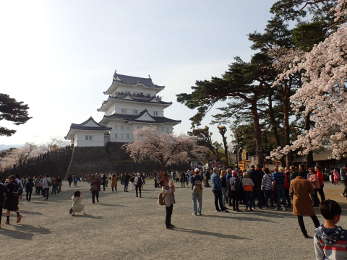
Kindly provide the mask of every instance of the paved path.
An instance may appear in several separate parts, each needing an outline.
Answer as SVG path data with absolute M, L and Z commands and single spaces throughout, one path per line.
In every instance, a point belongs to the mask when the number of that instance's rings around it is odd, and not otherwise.
M 84 184 L 77 188 L 68 189 L 65 183 L 64 192 L 46 201 L 39 197 L 34 197 L 32 202 L 20 202 L 24 217 L 21 225 L 4 226 L 0 233 L 0 259 L 44 259 L 48 260 L 61 259 L 179 259 L 287 259 L 295 260 L 314 259 L 312 241 L 303 238 L 298 227 L 296 218 L 289 212 L 281 212 L 266 210 L 252 212 L 230 213 L 216 213 L 213 207 L 212 194 L 210 189 L 204 189 L 204 216 L 191 216 L 191 193 L 189 188 L 177 188 L 176 195 L 176 204 L 173 213 L 173 222 L 178 228 L 174 230 L 165 230 L 164 225 L 164 208 L 157 205 L 157 196 L 160 190 L 155 190 L 151 184 L 145 185 L 144 198 L 140 199 L 135 197 L 134 191 L 112 193 L 109 189 L 101 195 L 100 203 L 96 205 L 91 204 L 88 186 Z M 71 217 L 68 213 L 72 192 L 77 189 L 81 190 L 85 198 L 84 202 L 88 216 Z M 342 186 L 332 187 L 328 185 L 326 189 L 330 192 L 327 197 L 333 197 L 342 200 L 338 193 Z M 313 224 L 309 218 L 304 218 L 309 233 L 313 234 Z M 347 219 L 342 216 L 342 225 L 347 227 Z

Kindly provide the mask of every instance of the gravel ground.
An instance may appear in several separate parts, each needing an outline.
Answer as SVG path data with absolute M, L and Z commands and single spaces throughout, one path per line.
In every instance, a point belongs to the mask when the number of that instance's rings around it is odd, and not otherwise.
M 112 193 L 109 188 L 101 194 L 100 204 L 92 205 L 87 183 L 78 187 L 69 189 L 64 182 L 63 192 L 56 196 L 51 196 L 49 200 L 45 201 L 40 197 L 34 196 L 32 202 L 21 202 L 20 207 L 24 216 L 21 224 L 3 225 L 0 231 L 0 259 L 44 259 L 48 260 L 61 259 L 196 259 L 287 259 L 295 260 L 314 259 L 312 240 L 303 238 L 299 229 L 296 218 L 290 212 L 269 210 L 259 210 L 252 212 L 228 213 L 216 213 L 213 204 L 213 194 L 209 188 L 204 189 L 203 206 L 203 216 L 192 216 L 191 197 L 191 191 L 187 188 L 176 188 L 176 202 L 173 213 L 173 223 L 177 228 L 173 230 L 166 230 L 164 226 L 164 208 L 157 204 L 158 189 L 154 189 L 152 184 L 146 184 L 142 199 L 136 198 L 133 190 L 127 193 L 121 192 Z M 72 217 L 68 213 L 71 202 L 70 198 L 73 192 L 78 189 L 82 191 L 86 208 L 87 215 Z M 343 187 L 327 184 L 326 189 L 327 197 L 336 199 L 340 201 L 345 201 L 339 194 Z M 309 233 L 313 235 L 313 224 L 310 218 L 305 218 L 306 227 Z M 347 227 L 346 218 L 342 217 L 341 225 Z M 14 215 L 11 220 L 15 223 Z

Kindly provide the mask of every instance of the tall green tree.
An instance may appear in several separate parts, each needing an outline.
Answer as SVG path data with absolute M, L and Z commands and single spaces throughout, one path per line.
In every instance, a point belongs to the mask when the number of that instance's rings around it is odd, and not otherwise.
M 0 121 L 4 120 L 7 121 L 12 122 L 16 125 L 20 125 L 25 123 L 32 117 L 29 117 L 28 112 L 29 108 L 28 105 L 24 104 L 23 102 L 19 102 L 9 96 L 10 95 L 0 93 Z M 0 135 L 10 136 L 14 134 L 16 130 L 3 127 L 0 126 Z
M 259 109 L 263 99 L 272 82 L 273 78 L 271 63 L 266 55 L 260 54 L 252 57 L 251 62 L 245 62 L 240 58 L 236 58 L 221 78 L 213 77 L 211 80 L 199 81 L 192 87 L 193 92 L 190 94 L 183 93 L 177 95 L 177 100 L 192 109 L 197 109 L 197 113 L 191 118 L 193 125 L 199 124 L 206 113 L 210 109 L 219 101 L 228 101 L 228 106 L 220 109 L 221 113 L 215 116 L 216 121 L 229 121 L 240 112 L 247 114 L 252 121 L 254 128 L 254 135 L 256 146 L 256 152 L 258 163 L 262 165 L 264 162 L 264 155 L 262 137 L 261 119 L 259 113 Z

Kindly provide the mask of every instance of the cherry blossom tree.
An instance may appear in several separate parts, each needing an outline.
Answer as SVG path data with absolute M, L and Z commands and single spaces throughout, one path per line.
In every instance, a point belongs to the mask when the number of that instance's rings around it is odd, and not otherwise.
M 328 36 L 325 40 L 314 46 L 311 51 L 306 53 L 302 57 L 301 61 L 296 60 L 288 70 L 278 76 L 277 80 L 274 85 L 286 80 L 292 75 L 296 73 L 302 73 L 303 77 L 303 83 L 301 88 L 291 97 L 291 101 L 295 110 L 305 116 L 309 115 L 313 125 L 310 129 L 303 132 L 293 143 L 282 148 L 278 148 L 271 153 L 271 157 L 278 159 L 291 151 L 299 151 L 299 154 L 307 154 L 311 151 L 327 148 L 331 151 L 331 157 L 338 159 L 347 155 L 347 23 L 342 23 L 336 31 Z M 347 0 L 340 0 L 334 9 L 336 13 L 336 21 L 347 18 Z
M 170 165 L 189 162 L 191 160 L 202 160 L 206 159 L 209 153 L 208 148 L 198 145 L 196 137 L 186 136 L 176 136 L 169 134 L 165 134 L 159 133 L 155 128 L 142 128 L 134 132 L 134 142 L 129 144 L 123 145 L 133 160 L 138 161 L 150 160 L 159 163 L 163 169 Z

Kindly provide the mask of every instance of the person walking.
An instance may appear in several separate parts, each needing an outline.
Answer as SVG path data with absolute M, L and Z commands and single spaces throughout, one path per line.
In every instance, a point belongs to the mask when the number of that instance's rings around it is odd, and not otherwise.
M 26 199 L 27 201 L 31 201 L 32 191 L 33 191 L 34 183 L 32 178 L 29 178 L 29 179 L 25 186 L 26 195 Z
M 124 192 L 128 192 L 128 188 L 130 177 L 128 174 L 129 173 L 126 173 L 123 178 Z
M 11 211 L 15 211 L 17 215 L 17 223 L 21 223 L 22 215 L 20 214 L 18 205 L 19 203 L 19 196 L 18 192 L 20 189 L 20 187 L 15 180 L 15 176 L 10 176 L 9 178 L 9 182 L 6 186 L 6 198 L 5 202 L 6 216 L 6 224 L 10 225 L 10 215 Z
M 266 208 L 269 208 L 269 199 L 270 201 L 270 206 L 273 207 L 272 191 L 273 187 L 272 182 L 272 178 L 270 170 L 268 168 L 264 168 L 264 174 L 262 180 L 261 189 L 263 192 L 265 200 L 264 199 L 264 204 Z
M 246 209 L 247 210 L 253 211 L 254 203 L 254 198 L 253 193 L 255 184 L 254 183 L 252 178 L 251 177 L 251 172 L 245 172 L 245 173 L 242 180 L 242 184 L 245 197 L 245 201 Z
M 2 214 L 5 201 L 6 194 L 7 192 L 7 188 L 1 181 L 0 179 L 0 228 L 1 230 Z
M 163 186 L 162 190 L 163 189 L 166 213 L 165 216 L 165 224 L 167 229 L 172 229 L 175 227 L 171 222 L 173 210 L 173 206 L 175 203 L 175 195 L 174 197 L 175 188 L 174 183 L 170 181 L 168 185 L 164 186 Z
M 283 204 L 285 200 L 284 181 L 284 177 L 283 168 L 276 167 L 275 170 L 272 175 L 273 184 L 273 188 L 275 195 L 277 207 L 277 210 L 281 210 L 282 208 L 282 202 Z
M 46 199 L 44 200 L 48 200 L 49 196 L 49 184 L 48 175 L 46 176 L 42 179 L 42 189 L 43 197 Z
M 319 188 L 317 192 L 319 193 L 320 197 L 320 202 L 323 202 L 325 200 L 324 185 L 324 176 L 319 166 L 316 166 L 315 169 L 316 174 L 319 181 L 320 188 Z
M 73 180 L 73 179 L 71 175 L 69 175 L 67 179 L 69 184 L 69 186 L 70 188 Z
M 90 190 L 92 194 L 92 203 L 95 204 L 95 199 L 98 204 L 99 200 L 99 195 L 101 183 L 100 178 L 97 173 L 94 177 L 93 175 L 91 181 L 90 186 Z
M 142 193 L 141 195 L 142 187 L 142 186 L 144 182 L 142 177 L 140 173 L 137 173 L 134 179 L 134 183 L 136 195 L 136 197 L 140 196 L 138 197 L 142 198 Z
M 196 168 L 193 173 L 192 178 L 191 176 L 192 190 L 193 212 L 192 215 L 198 216 L 196 215 L 202 215 L 202 202 L 203 188 L 202 186 L 203 182 L 203 178 L 201 174 L 200 175 L 200 170 L 197 168 Z
M 318 198 L 318 191 L 320 188 L 320 184 L 318 178 L 318 177 L 315 172 L 314 172 L 312 168 L 309 168 L 308 171 L 307 178 L 308 180 L 311 184 L 313 188 L 312 196 L 313 202 L 314 207 L 318 207 L 320 203 L 319 199 Z
M 215 207 L 217 212 L 222 212 L 220 211 L 228 212 L 227 209 L 226 207 L 225 209 L 223 202 L 222 189 L 220 177 L 217 168 L 214 168 L 211 176 L 212 186 L 212 191 L 214 195 Z
M 116 191 L 117 193 L 117 185 L 118 179 L 117 175 L 113 174 L 111 180 L 111 186 L 112 192 Z
M 238 175 L 237 171 L 232 171 L 232 176 L 229 180 L 230 185 L 229 183 L 230 190 L 229 199 L 233 201 L 232 202 L 233 211 L 240 211 L 239 206 L 239 202 L 241 199 L 242 189 L 243 189 L 242 185 L 242 181 L 240 177 Z
M 304 222 L 303 216 L 310 216 L 313 222 L 315 227 L 318 228 L 320 224 L 318 219 L 315 214 L 314 209 L 312 203 L 311 195 L 313 191 L 313 187 L 309 181 L 298 175 L 294 180 L 291 181 L 290 186 L 290 193 L 293 198 L 293 214 L 297 216 L 298 222 L 302 233 L 305 238 L 311 238 L 307 233 Z

